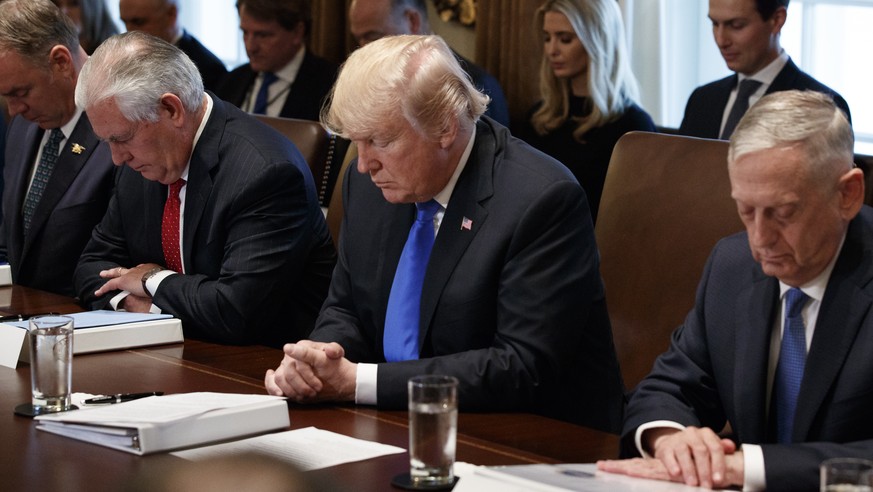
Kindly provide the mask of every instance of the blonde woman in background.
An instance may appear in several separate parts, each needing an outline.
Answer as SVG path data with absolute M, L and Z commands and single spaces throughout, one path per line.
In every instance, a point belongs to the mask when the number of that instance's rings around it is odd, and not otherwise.
M 560 161 L 571 170 L 586 192 L 592 217 L 596 221 L 602 189 L 613 147 L 622 134 L 635 130 L 656 131 L 651 117 L 634 102 L 637 98 L 637 84 L 630 69 L 621 14 L 616 0 L 548 0 L 536 11 L 535 26 L 542 31 L 544 50 L 540 73 L 541 100 L 531 110 L 521 134 L 530 144 Z

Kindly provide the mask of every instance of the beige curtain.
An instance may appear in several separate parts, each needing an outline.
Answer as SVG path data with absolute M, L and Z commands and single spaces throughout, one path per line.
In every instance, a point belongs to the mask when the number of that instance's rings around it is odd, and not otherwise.
M 478 11 L 476 27 L 476 61 L 499 80 L 506 95 L 513 127 L 517 127 L 533 104 L 538 100 L 538 74 L 542 50 L 539 32 L 533 26 L 533 14 L 543 0 L 478 0 Z

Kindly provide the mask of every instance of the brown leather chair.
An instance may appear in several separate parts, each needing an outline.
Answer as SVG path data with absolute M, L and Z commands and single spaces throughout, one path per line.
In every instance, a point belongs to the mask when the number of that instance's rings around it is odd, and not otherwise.
M 601 257 L 601 271 L 606 289 L 606 298 L 619 360 L 626 388 L 631 389 L 650 371 L 656 357 L 668 347 L 672 331 L 683 322 L 694 303 L 696 290 L 707 258 L 718 239 L 744 229 L 729 191 L 727 167 L 727 142 L 644 132 L 632 132 L 622 137 L 614 148 L 605 183 L 595 233 Z
M 258 119 L 272 127 L 284 135 L 293 142 L 303 156 L 313 174 L 320 205 L 325 206 L 329 203 L 333 189 L 333 185 L 338 174 L 338 169 L 349 142 L 339 138 L 327 131 L 319 122 L 306 120 L 267 116 L 263 115 L 253 115 Z
M 342 161 L 327 210 L 326 221 L 334 242 L 335 247 L 339 248 L 339 235 L 344 211 L 344 207 L 342 199 L 342 187 L 344 178 L 351 161 L 357 157 L 357 151 L 355 143 L 350 143 Z

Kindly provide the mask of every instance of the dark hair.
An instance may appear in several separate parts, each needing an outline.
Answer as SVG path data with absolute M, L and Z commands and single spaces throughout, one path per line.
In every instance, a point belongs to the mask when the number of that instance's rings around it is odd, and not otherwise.
M 261 21 L 265 21 L 276 20 L 282 28 L 290 31 L 295 29 L 298 23 L 302 22 L 304 25 L 305 35 L 309 34 L 312 22 L 311 7 L 310 0 L 237 0 L 236 7 L 238 11 L 245 5 L 247 14 Z
M 787 9 L 790 0 L 755 0 L 757 10 L 763 19 L 766 20 L 770 19 L 778 8 L 783 7 Z

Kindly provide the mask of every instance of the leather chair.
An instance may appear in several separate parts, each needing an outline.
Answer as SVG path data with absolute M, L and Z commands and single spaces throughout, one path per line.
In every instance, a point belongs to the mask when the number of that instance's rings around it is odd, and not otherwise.
M 743 230 L 730 190 L 727 168 L 727 142 L 644 132 L 631 132 L 620 139 L 613 151 L 602 196 L 595 232 L 601 258 L 601 270 L 617 353 L 626 387 L 631 390 L 650 371 L 656 357 L 667 349 L 672 331 L 682 323 L 694 304 L 696 291 L 706 261 L 715 243 L 721 238 Z
M 355 143 L 350 143 L 343 159 L 342 164 L 339 169 L 337 177 L 327 210 L 326 221 L 334 242 L 334 246 L 338 249 L 339 245 L 339 237 L 342 219 L 344 214 L 344 207 L 342 197 L 342 189 L 343 181 L 350 163 L 357 157 L 357 151 Z
M 324 207 L 329 203 L 340 165 L 350 142 L 337 137 L 326 130 L 320 123 L 315 121 L 258 115 L 253 115 L 258 119 L 277 130 L 294 143 L 308 164 L 314 178 L 320 205 Z

